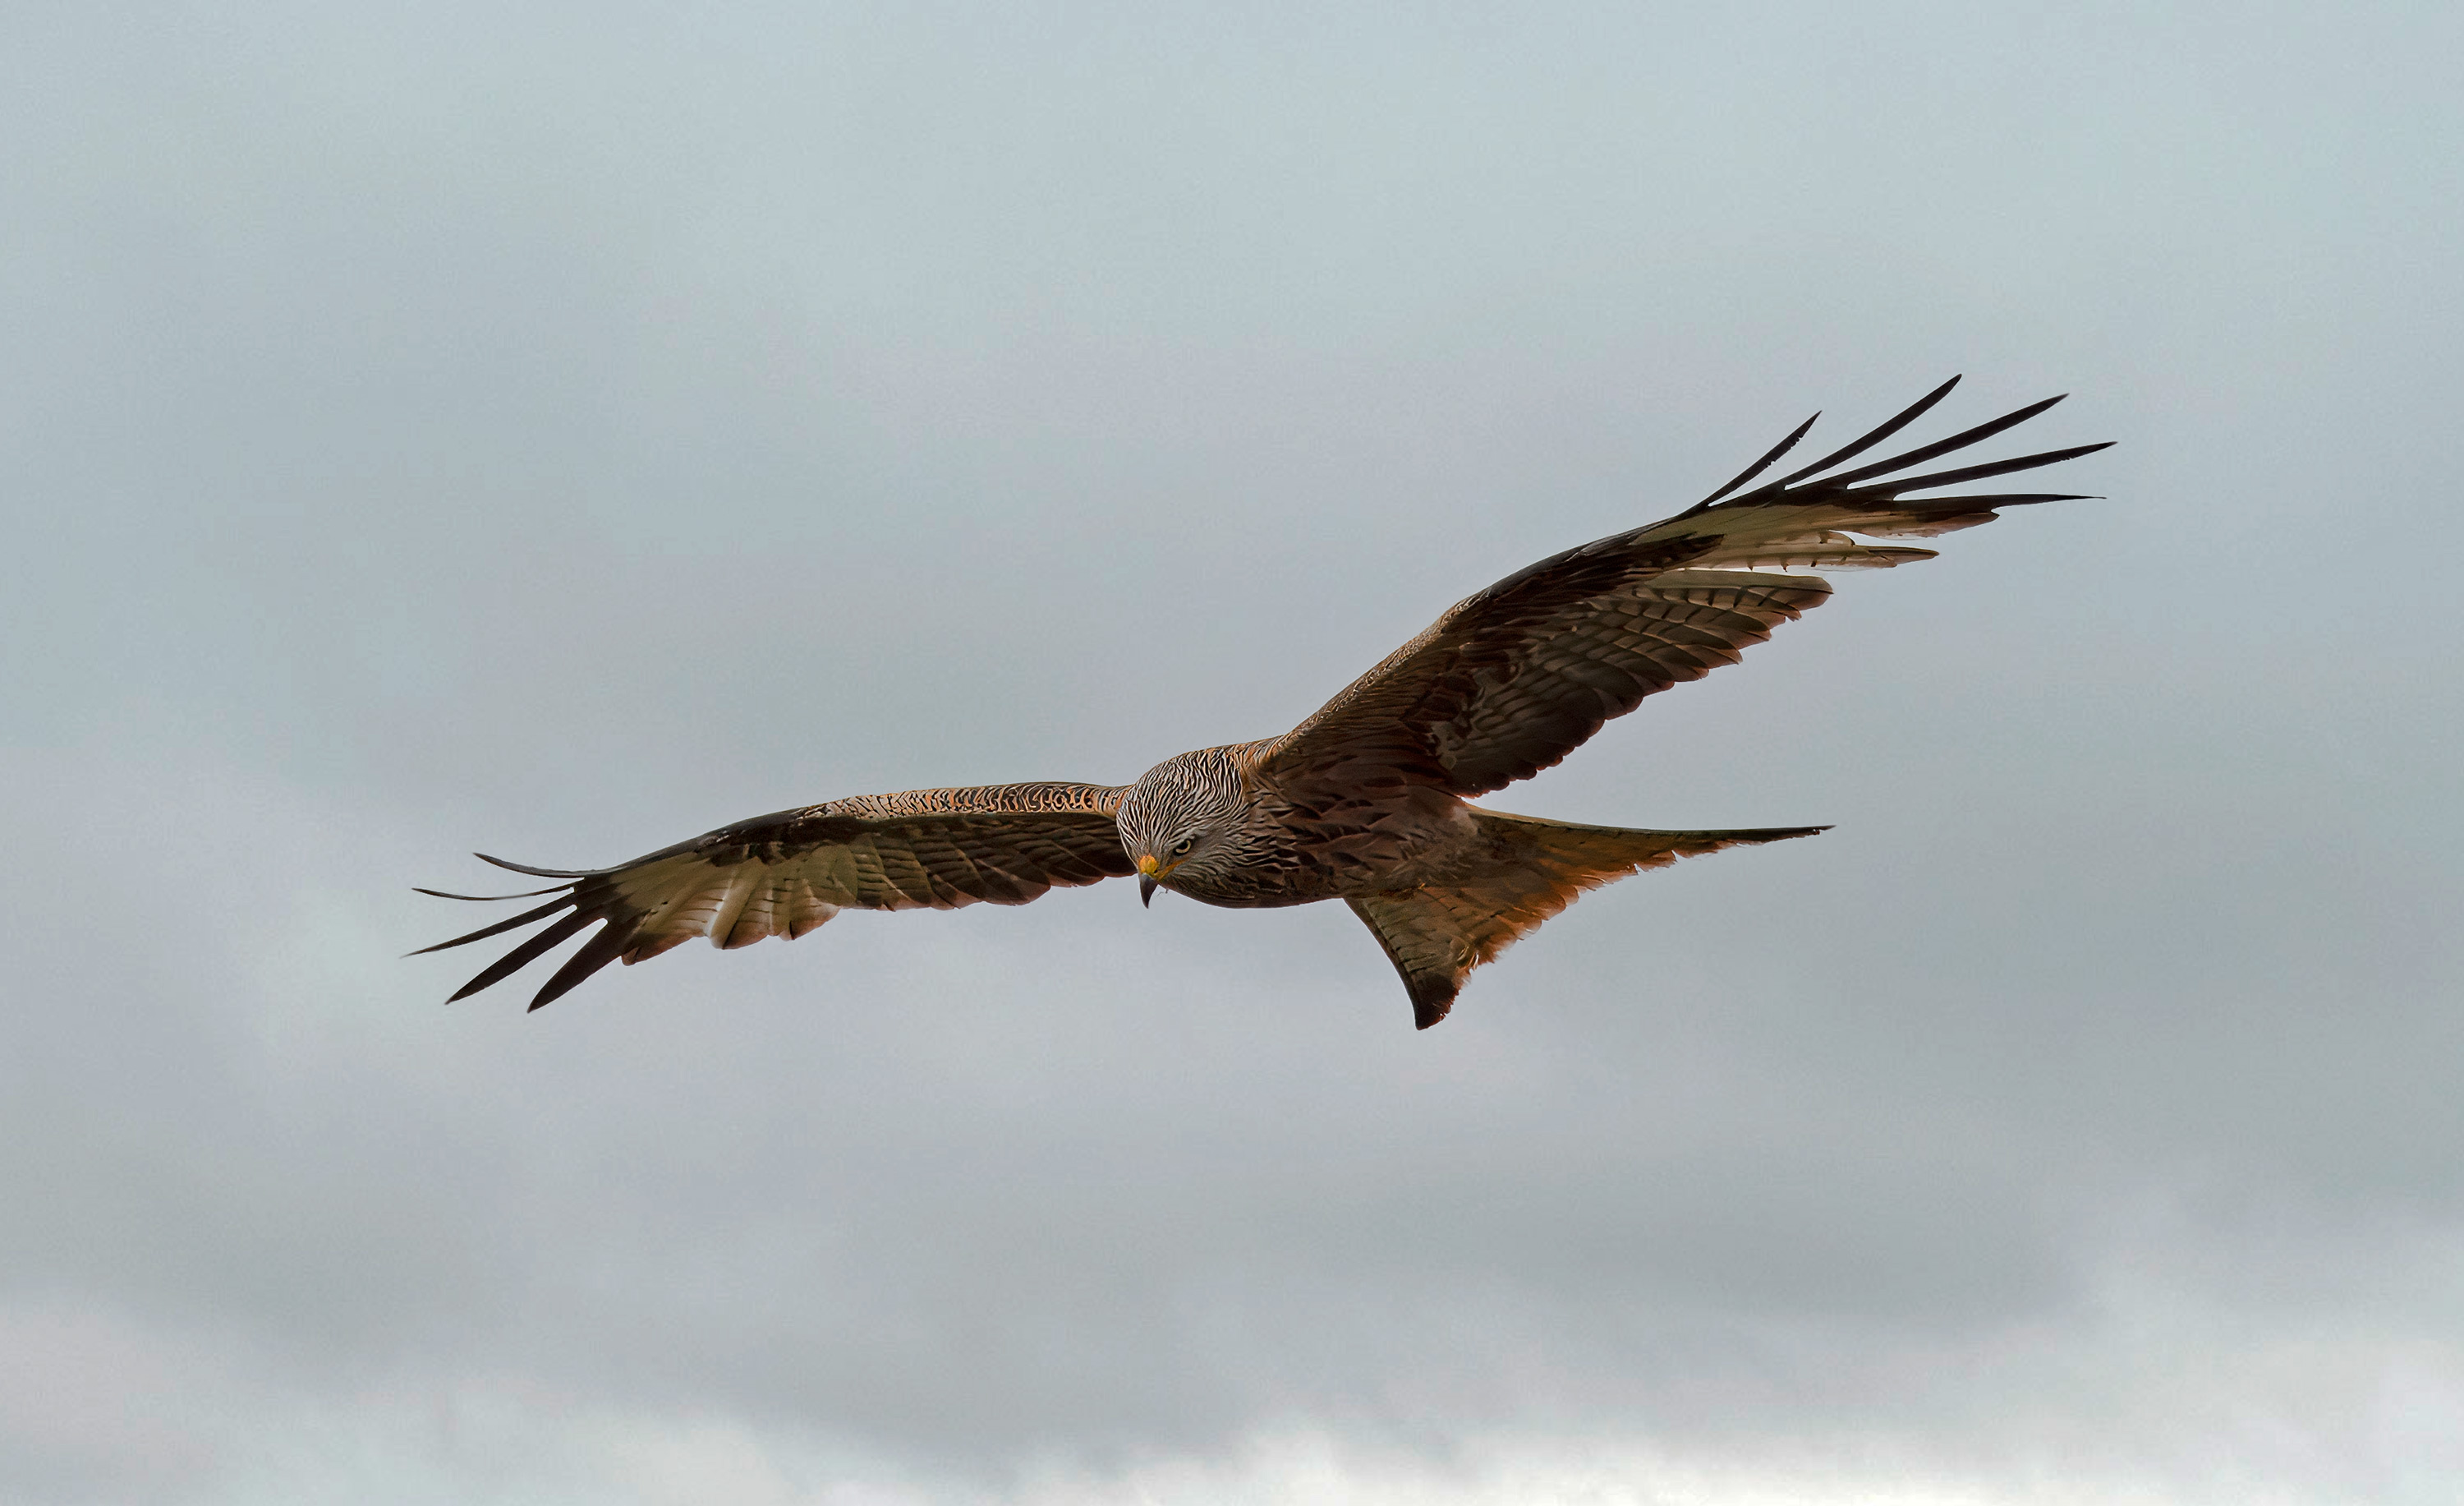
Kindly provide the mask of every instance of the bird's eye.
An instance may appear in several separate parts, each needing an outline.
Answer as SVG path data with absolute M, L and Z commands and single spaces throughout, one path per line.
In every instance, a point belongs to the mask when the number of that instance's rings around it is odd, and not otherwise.
M 1195 844 L 1195 836 L 1183 838 L 1171 849 L 1171 854 L 1175 856 L 1183 856 L 1190 853 Z

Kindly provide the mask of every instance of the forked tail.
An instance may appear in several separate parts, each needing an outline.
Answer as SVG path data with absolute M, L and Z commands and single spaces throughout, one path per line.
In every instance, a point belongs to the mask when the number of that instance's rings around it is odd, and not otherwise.
M 1642 831 L 1555 823 L 1473 808 L 1495 861 L 1492 870 L 1462 883 L 1382 893 L 1348 901 L 1383 946 L 1406 984 L 1419 1030 L 1443 1019 L 1471 970 L 1487 962 L 1590 889 L 1640 871 L 1668 866 L 1677 859 L 1727 848 L 1815 834 L 1827 827 L 1682 831 Z

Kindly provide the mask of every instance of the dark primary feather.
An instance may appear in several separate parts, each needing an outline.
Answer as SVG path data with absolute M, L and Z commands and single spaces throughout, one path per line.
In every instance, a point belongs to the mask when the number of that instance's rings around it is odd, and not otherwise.
M 606 870 L 551 871 L 479 854 L 500 868 L 570 881 L 547 890 L 499 897 L 442 896 L 465 899 L 559 897 L 534 909 L 425 949 L 434 951 L 463 945 L 542 920 L 551 922 L 483 970 L 451 997 L 457 1001 L 500 982 L 593 922 L 604 922 L 541 986 L 530 1008 L 550 1002 L 612 962 L 637 963 L 699 935 L 731 948 L 775 935 L 800 937 L 847 908 L 897 909 L 1025 903 L 1057 887 L 1083 885 L 1133 872 L 1112 821 L 1121 791 L 1113 786 L 1036 784 L 860 797 L 753 818 Z
M 1954 375 L 1890 419 L 1832 454 L 1778 480 L 1774 485 L 1783 488 L 1806 479 L 1858 455 L 1898 432 L 1942 401 L 1957 385 L 1962 377 Z
M 1938 441 L 1900 454 L 1810 483 L 1819 488 L 1843 488 L 1874 476 L 1886 475 L 1973 445 L 2020 424 L 2065 400 L 2067 394 L 2057 394 Z M 1853 446 L 1851 453 L 1859 452 L 1889 432 L 1889 426 Z M 1924 485 L 1922 477 L 1897 483 L 1895 490 L 1914 490 Z M 1790 481 L 1801 479 L 1803 473 Z
M 1821 417 L 1818 411 L 1811 415 L 1759 458 L 1727 482 L 1711 493 L 1696 505 L 1698 509 L 1708 506 L 1719 498 L 1727 495 L 1758 476 L 1793 449 Z
M 532 897 L 559 892 L 564 885 L 558 885 L 539 890 L 494 896 L 474 896 L 413 886 L 413 892 L 438 897 L 478 902 L 498 902 L 519 898 Z M 473 853 L 482 860 L 503 866 L 511 866 L 485 853 Z
M 2061 401 L 2048 398 L 1945 438 L 1849 471 L 1822 474 L 1869 451 L 1929 410 L 1949 393 L 1957 378 L 1812 465 L 1723 501 L 1718 499 L 1761 475 L 1807 432 L 1811 420 L 1708 499 L 1666 520 L 1565 551 L 1510 575 L 1461 603 L 1272 746 L 1265 764 L 1282 780 L 1426 782 L 1469 798 L 1552 765 L 1610 720 L 1633 710 L 1644 697 L 1707 672 L 1826 598 L 1832 587 L 1812 569 L 1889 565 L 1930 557 L 1929 549 L 1864 543 L 1848 536 L 1925 537 L 1992 520 L 1995 508 L 2071 498 L 2076 493 L 1905 498 L 1901 495 L 2052 465 L 2106 448 L 2095 443 L 1909 476 L 1902 472 L 2002 433 Z

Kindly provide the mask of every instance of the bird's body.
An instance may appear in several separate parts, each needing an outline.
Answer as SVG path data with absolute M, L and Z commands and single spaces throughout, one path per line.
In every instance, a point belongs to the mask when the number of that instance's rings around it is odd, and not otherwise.
M 2041 493 L 1904 499 L 1900 494 L 2055 463 L 2105 447 L 2090 445 L 1896 480 L 1874 480 L 1994 434 L 2050 407 L 2053 399 L 1884 462 L 1820 476 L 1905 426 L 1949 391 L 1950 384 L 1823 461 L 1723 502 L 1795 443 L 1812 420 L 1713 497 L 1665 521 L 1597 541 L 1521 570 L 1467 599 L 1285 736 L 1178 754 L 1126 786 L 1050 783 L 915 791 L 846 799 L 740 822 L 609 870 L 561 871 L 486 860 L 556 880 L 549 903 L 441 945 L 452 946 L 556 917 L 453 997 L 490 986 L 594 921 L 604 921 L 534 998 L 536 1008 L 612 961 L 638 962 L 698 935 L 734 947 L 772 935 L 800 936 L 847 908 L 892 909 L 1026 902 L 1052 888 L 1126 875 L 1218 906 L 1262 909 L 1341 898 L 1370 926 L 1403 978 L 1422 1028 L 1444 1016 L 1469 972 L 1593 886 L 1689 854 L 1814 833 L 1819 827 L 1672 832 L 1576 826 L 1484 809 L 1468 800 L 1550 765 L 1647 695 L 1707 672 L 1829 595 L 1830 585 L 1809 569 L 1889 565 L 1930 557 L 1929 549 L 1862 543 L 1847 536 L 1931 535 L 1991 520 L 1994 507 L 2067 498 Z
M 1460 879 L 1478 859 L 1480 842 L 1468 804 L 1426 785 L 1400 785 L 1367 795 L 1352 791 L 1331 800 L 1279 776 L 1267 760 L 1274 739 L 1185 753 L 1157 765 L 1126 791 L 1118 819 L 1128 852 L 1156 858 L 1155 884 L 1210 904 L 1237 908 L 1273 908 Z M 1210 831 L 1191 853 L 1176 860 L 1170 851 L 1183 831 Z

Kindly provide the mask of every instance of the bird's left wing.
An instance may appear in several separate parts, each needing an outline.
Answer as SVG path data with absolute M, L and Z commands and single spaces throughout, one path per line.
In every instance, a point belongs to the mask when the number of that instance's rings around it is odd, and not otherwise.
M 1066 783 L 1036 783 L 855 797 L 741 821 L 616 867 L 595 871 L 544 870 L 478 854 L 500 867 L 561 882 L 521 896 L 476 897 L 419 891 L 455 899 L 554 897 L 541 906 L 422 951 L 459 946 L 541 920 L 549 922 L 456 991 L 454 1001 L 495 985 L 593 922 L 605 922 L 542 986 L 529 1008 L 544 1006 L 613 961 L 634 963 L 701 935 L 729 949 L 771 936 L 801 937 L 847 907 L 885 910 L 1026 903 L 1052 888 L 1084 885 L 1134 872 L 1114 827 L 1123 788 Z
M 1683 514 L 1542 560 L 1462 602 L 1265 751 L 1263 766 L 1289 787 L 1316 782 L 1339 790 L 1419 782 L 1472 797 L 1551 766 L 1611 719 L 1632 711 L 1644 697 L 1739 658 L 1740 651 L 1827 598 L 1832 587 L 1813 570 L 1895 565 L 1933 557 L 1928 548 L 1863 543 L 1850 535 L 1889 538 L 1936 535 L 1993 520 L 1996 508 L 2073 498 L 2069 494 L 1905 495 L 2046 466 L 2107 448 L 2092 444 L 1925 473 L 1924 464 L 2000 433 L 2059 402 L 2052 398 L 1887 459 L 1836 470 L 1900 431 L 1949 393 L 1955 377 L 1873 432 L 1793 474 L 1741 492 L 1806 433 L 1812 418 L 1731 482 Z

